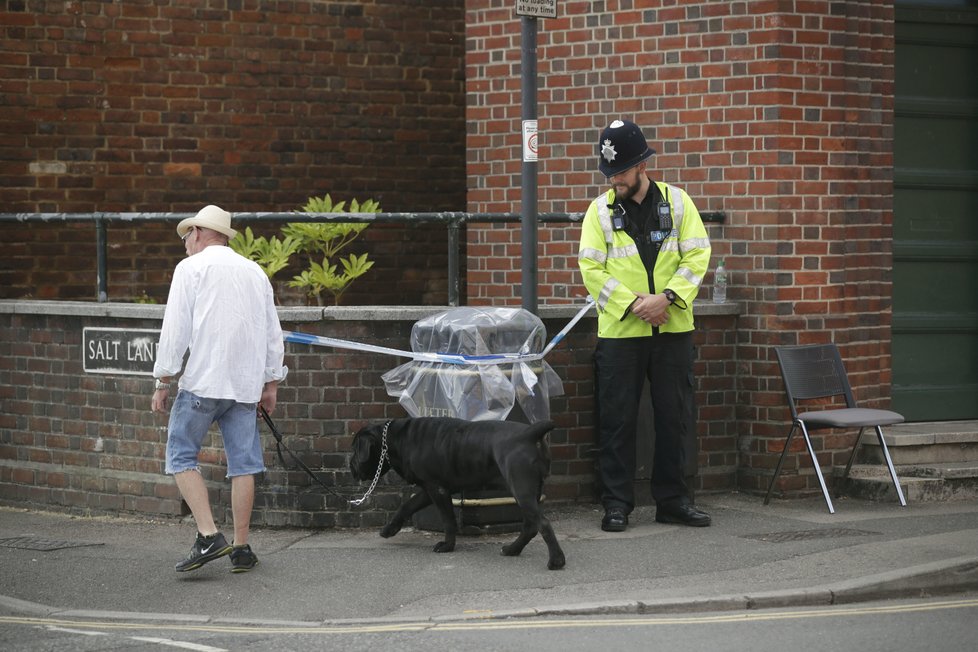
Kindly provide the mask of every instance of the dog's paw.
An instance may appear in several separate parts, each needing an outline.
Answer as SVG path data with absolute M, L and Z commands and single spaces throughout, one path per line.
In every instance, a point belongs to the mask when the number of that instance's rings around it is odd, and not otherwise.
M 437 553 L 446 553 L 454 551 L 455 547 L 455 544 L 444 541 L 440 541 L 434 546 L 433 551 Z
M 401 525 L 391 522 L 393 523 L 389 523 L 382 528 L 380 532 L 380 536 L 384 538 L 388 538 L 392 537 L 398 533 L 401 529 Z
M 566 561 L 564 554 L 560 554 L 549 559 L 548 564 L 548 570 L 559 570 L 565 567 Z
M 516 556 L 520 555 L 523 549 L 523 546 L 517 546 L 514 544 L 507 544 L 502 547 L 501 552 L 502 556 Z

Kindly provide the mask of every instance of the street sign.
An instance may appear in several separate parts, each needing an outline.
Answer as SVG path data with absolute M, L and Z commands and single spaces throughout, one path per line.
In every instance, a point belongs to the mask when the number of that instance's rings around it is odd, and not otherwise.
M 516 15 L 544 18 L 556 18 L 557 14 L 557 0 L 516 0 Z
M 83 368 L 86 373 L 94 373 L 126 375 L 152 375 L 161 330 L 110 328 L 83 328 Z

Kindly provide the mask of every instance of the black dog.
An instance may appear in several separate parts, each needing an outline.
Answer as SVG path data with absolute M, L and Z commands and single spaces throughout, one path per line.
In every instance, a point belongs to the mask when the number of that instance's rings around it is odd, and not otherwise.
M 522 529 L 516 540 L 502 548 L 502 555 L 517 556 L 539 531 L 546 543 L 549 551 L 548 569 L 555 570 L 565 566 L 565 558 L 549 521 L 542 514 L 539 503 L 544 481 L 550 471 L 550 455 L 544 437 L 555 425 L 548 421 L 530 425 L 501 421 L 471 421 L 439 417 L 396 419 L 385 425 L 363 427 L 354 437 L 350 467 L 353 477 L 359 481 L 371 479 L 382 462 L 381 475 L 392 468 L 406 481 L 423 489 L 406 501 L 380 533 L 384 538 L 394 536 L 415 512 L 434 502 L 444 522 L 444 540 L 435 545 L 434 552 L 451 552 L 455 548 L 457 524 L 452 506 L 452 493 L 482 488 L 490 481 L 501 477 L 517 502 L 523 517 Z M 388 456 L 381 462 L 381 453 L 385 433 Z

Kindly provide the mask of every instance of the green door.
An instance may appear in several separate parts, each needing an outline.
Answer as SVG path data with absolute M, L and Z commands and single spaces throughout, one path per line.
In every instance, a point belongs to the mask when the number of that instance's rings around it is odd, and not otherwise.
M 893 408 L 911 421 L 978 419 L 978 8 L 975 2 L 956 1 L 914 4 L 898 2 L 896 9 L 894 173 L 893 314 L 892 336 L 893 374 Z

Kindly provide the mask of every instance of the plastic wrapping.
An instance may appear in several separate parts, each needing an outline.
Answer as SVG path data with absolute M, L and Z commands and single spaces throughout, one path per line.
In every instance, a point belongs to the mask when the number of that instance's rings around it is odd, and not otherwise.
M 530 423 L 550 418 L 549 398 L 564 393 L 560 379 L 544 359 L 529 362 L 460 365 L 447 363 L 411 361 L 387 372 L 383 377 L 388 394 L 397 398 L 410 416 L 447 416 L 470 420 L 505 420 L 517 404 Z M 540 318 L 526 310 L 514 308 L 463 307 L 436 314 L 414 323 L 411 335 L 411 347 L 413 352 L 444 353 L 476 356 L 505 353 L 532 354 L 541 352 L 546 344 L 546 330 Z

